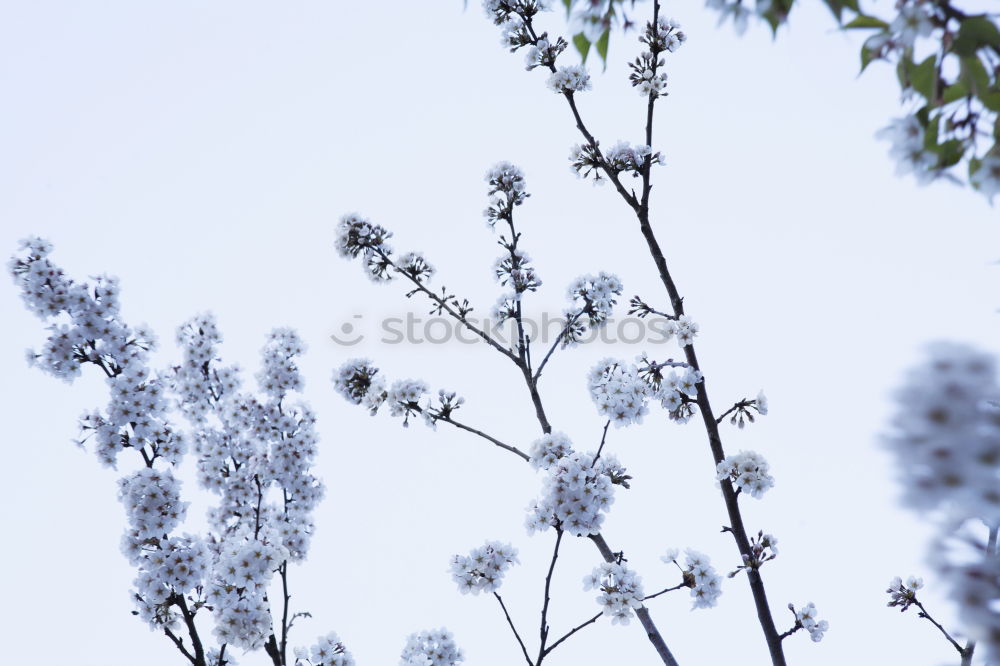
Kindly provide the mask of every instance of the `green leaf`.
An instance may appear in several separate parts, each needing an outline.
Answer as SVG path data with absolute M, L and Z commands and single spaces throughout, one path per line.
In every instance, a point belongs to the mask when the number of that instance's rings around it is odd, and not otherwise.
M 908 71 L 909 81 L 914 89 L 930 102 L 934 100 L 937 75 L 936 66 L 936 56 L 931 55 L 920 64 Z
M 942 94 L 942 104 L 948 104 L 963 98 L 967 96 L 969 92 L 968 87 L 964 81 L 959 81 L 945 88 Z
M 566 9 L 567 16 L 568 18 L 571 12 L 572 4 L 572 0 L 563 0 L 563 4 L 565 5 Z
M 596 49 L 603 62 L 606 70 L 610 33 L 610 28 L 604 31 L 595 44 Z
M 974 56 L 962 58 L 961 63 L 961 72 L 960 77 L 966 84 L 972 93 L 977 95 L 988 90 L 990 82 L 988 73 L 985 67 L 978 57 Z
M 955 53 L 964 56 L 972 56 L 979 48 L 992 47 L 1000 48 L 1000 29 L 989 19 L 984 16 L 974 16 L 962 20 L 952 48 Z
M 965 146 L 964 142 L 958 139 L 951 139 L 940 145 L 937 151 L 939 158 L 938 168 L 947 168 L 959 163 L 965 152 Z
M 991 110 L 991 111 L 1000 112 L 1000 90 L 994 89 L 992 90 L 986 91 L 979 94 L 979 99 L 985 107 Z
M 886 22 L 874 17 L 862 15 L 859 15 L 848 23 L 844 25 L 844 29 L 870 29 L 874 28 L 878 29 L 885 30 L 889 27 Z
M 875 60 L 875 51 L 862 45 L 861 52 L 861 69 L 859 73 L 863 73 L 870 63 Z
M 578 34 L 573 36 L 573 42 L 578 51 L 581 55 L 582 61 L 585 63 L 591 47 L 591 43 L 582 32 Z
M 971 157 L 968 163 L 968 174 L 970 178 L 977 171 L 981 168 L 982 164 L 982 160 L 975 157 Z
M 939 132 L 940 116 L 936 116 L 925 124 L 924 147 L 927 150 L 937 152 L 939 148 L 938 143 Z

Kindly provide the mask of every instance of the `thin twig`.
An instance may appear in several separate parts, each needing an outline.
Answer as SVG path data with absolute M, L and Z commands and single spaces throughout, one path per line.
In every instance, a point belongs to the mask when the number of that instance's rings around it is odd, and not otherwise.
M 604 613 L 597 613 L 597 614 L 573 628 L 561 637 L 545 650 L 544 655 L 546 656 L 567 639 L 579 631 L 598 620 Z
M 551 583 L 558 556 L 560 546 L 563 534 L 563 530 L 556 526 L 556 539 L 549 568 L 545 579 L 544 592 L 544 599 L 541 612 L 540 633 L 540 645 L 538 663 L 544 658 L 547 639 L 549 631 L 549 627 L 547 623 L 547 616 L 550 599 L 550 591 Z
M 484 439 L 501 448 L 511 452 L 520 457 L 526 461 L 530 461 L 530 456 L 514 446 L 505 443 L 489 435 L 482 431 L 455 420 L 450 417 L 435 415 L 435 420 L 449 424 L 457 428 L 476 435 Z M 423 411 L 423 409 L 418 407 L 418 411 Z
M 529 656 L 525 645 L 517 630 L 507 609 L 500 595 L 494 591 L 494 595 L 500 604 L 506 619 L 521 649 L 526 661 L 529 666 L 535 666 Z
M 965 656 L 965 650 L 947 631 L 947 630 L 928 613 L 922 603 L 915 599 L 913 602 L 920 610 L 919 617 L 924 618 L 931 622 L 945 637 L 962 656 Z
M 643 600 L 644 601 L 652 599 L 666 593 L 680 589 L 689 586 L 684 582 L 671 587 L 666 588 L 655 593 L 644 597 Z

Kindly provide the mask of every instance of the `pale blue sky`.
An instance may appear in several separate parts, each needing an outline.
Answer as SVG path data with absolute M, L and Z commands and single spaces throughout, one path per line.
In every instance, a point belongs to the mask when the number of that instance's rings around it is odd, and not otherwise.
M 444 283 L 486 310 L 499 293 L 489 274 L 497 248 L 482 219 L 485 168 L 503 158 L 523 166 L 532 196 L 520 214 L 524 242 L 546 284 L 530 308 L 558 311 L 566 284 L 578 274 L 606 269 L 621 274 L 626 290 L 662 303 L 656 275 L 633 220 L 613 192 L 576 181 L 565 157 L 577 138 L 564 103 L 498 45 L 498 35 L 477 9 L 451 0 L 435 2 L 0 3 L 0 86 L 5 100 L 0 135 L 0 247 L 9 254 L 25 234 L 41 234 L 56 243 L 55 260 L 76 278 L 106 272 L 122 277 L 125 316 L 149 323 L 165 342 L 158 359 L 176 361 L 172 330 L 192 313 L 212 309 L 226 338 L 224 356 L 253 371 L 265 333 L 278 324 L 297 327 L 311 347 L 303 366 L 322 438 L 318 472 L 328 483 L 311 559 L 291 572 L 294 602 L 315 617 L 296 626 L 295 645 L 335 629 L 363 664 L 392 664 L 410 631 L 447 624 L 474 665 L 515 664 L 519 653 L 492 599 L 461 597 L 447 576 L 448 557 L 492 538 L 514 542 L 525 562 L 504 583 L 515 615 L 526 628 L 535 626 L 551 535 L 527 537 L 522 511 L 541 481 L 516 459 L 456 432 L 370 417 L 332 393 L 329 373 L 349 356 L 368 355 L 392 377 L 418 377 L 466 395 L 465 419 L 522 446 L 538 435 L 519 377 L 503 359 L 481 346 L 389 347 L 371 338 L 347 351 L 330 343 L 327 335 L 359 313 L 363 325 L 414 309 L 397 286 L 376 286 L 332 250 L 334 221 L 355 209 L 396 231 L 396 248 L 424 250 Z M 776 42 L 759 26 L 738 40 L 695 0 L 666 4 L 690 38 L 669 63 L 671 94 L 660 110 L 656 145 L 669 159 L 655 180 L 653 220 L 690 312 L 701 325 L 698 352 L 718 407 L 765 389 L 773 413 L 745 432 L 725 431 L 727 450 L 757 449 L 770 460 L 778 485 L 762 500 L 745 502 L 747 525 L 779 536 L 782 554 L 763 571 L 779 624 L 791 623 L 784 604 L 814 601 L 832 628 L 820 645 L 798 635 L 786 646 L 791 664 L 950 663 L 955 655 L 930 626 L 883 607 L 891 575 L 925 574 L 931 608 L 951 619 L 922 560 L 928 529 L 898 506 L 890 468 L 876 441 L 889 413 L 888 394 L 926 341 L 950 337 L 997 349 L 999 219 L 981 196 L 946 184 L 921 189 L 899 178 L 874 132 L 899 112 L 893 72 L 879 66 L 857 79 L 857 42 L 839 33 L 819 2 L 800 10 Z M 168 642 L 131 616 L 127 590 L 133 572 L 116 550 L 124 523 L 112 474 L 70 444 L 80 412 L 106 402 L 103 384 L 92 375 L 69 387 L 24 366 L 21 349 L 41 343 L 43 332 L 9 285 L 1 299 L 8 465 L 0 499 L 8 546 L 0 552 L 6 602 L 0 612 L 9 663 L 50 662 L 54 648 L 82 666 L 181 664 Z M 619 493 L 604 532 L 656 590 L 675 581 L 658 557 L 668 546 L 692 546 L 709 554 L 720 571 L 736 566 L 703 430 L 650 418 L 644 427 L 612 431 L 610 445 L 637 477 L 632 491 Z M 768 664 L 744 579 L 727 580 L 719 608 L 689 613 L 687 598 L 666 596 L 649 604 L 681 664 Z M 636 355 L 636 347 L 592 345 L 556 356 L 541 385 L 554 425 L 580 444 L 598 440 L 602 423 L 585 392 L 584 373 L 599 357 Z M 642 101 L 627 84 L 625 64 L 639 50 L 631 37 L 613 44 L 609 69 L 579 101 L 590 127 L 605 143 L 641 137 Z M 638 628 L 599 624 L 552 655 L 552 664 L 659 663 Z M 557 574 L 553 625 L 568 628 L 597 609 L 579 581 L 598 561 L 591 544 L 571 540 Z M 189 499 L 203 499 L 191 478 L 184 488 Z

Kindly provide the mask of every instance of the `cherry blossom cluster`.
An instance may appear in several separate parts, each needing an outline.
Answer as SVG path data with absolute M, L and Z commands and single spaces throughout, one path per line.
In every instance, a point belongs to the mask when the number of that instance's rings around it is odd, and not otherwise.
M 499 162 L 488 170 L 484 178 L 488 185 L 489 207 L 483 212 L 489 226 L 493 227 L 497 221 L 511 221 L 514 207 L 521 205 L 530 195 L 526 190 L 526 182 L 522 169 L 508 162 Z
M 517 556 L 517 549 L 510 545 L 490 540 L 482 546 L 474 549 L 466 556 L 455 554 L 452 559 L 450 566 L 453 581 L 458 585 L 460 591 L 464 594 L 472 593 L 477 595 L 481 592 L 494 592 L 500 588 L 505 572 L 514 564 L 519 563 Z
M 127 532 L 122 539 L 122 550 L 131 564 L 138 568 L 132 597 L 136 607 L 136 614 L 153 628 L 176 626 L 181 617 L 170 608 L 180 596 L 198 590 L 207 578 L 212 558 L 209 548 L 200 538 L 189 535 L 165 538 L 136 539 L 132 533 Z
M 568 324 L 562 342 L 563 346 L 570 346 L 579 342 L 589 326 L 590 329 L 596 329 L 606 324 L 623 289 L 622 281 L 614 274 L 600 272 L 597 276 L 585 275 L 574 280 L 567 289 L 567 296 L 572 303 L 567 313 Z
M 540 66 L 548 68 L 554 66 L 559 55 L 567 48 L 568 44 L 562 37 L 558 37 L 554 43 L 551 43 L 547 37 L 540 37 L 537 42 L 528 48 L 525 55 L 525 66 L 528 71 Z
M 601 607 L 604 615 L 610 617 L 612 624 L 629 625 L 634 609 L 642 608 L 645 595 L 641 578 L 624 564 L 605 562 L 593 570 L 591 574 L 584 578 L 584 590 L 599 590 L 602 594 L 595 599 Z
M 513 300 L 518 300 L 524 291 L 536 291 L 542 283 L 531 263 L 530 256 L 522 250 L 511 247 L 508 254 L 497 259 L 494 268 L 494 274 L 498 282 L 503 286 L 508 286 L 515 292 L 507 297 Z
M 392 248 L 386 241 L 393 235 L 383 227 L 371 223 L 354 212 L 343 216 L 338 224 L 335 246 L 340 256 L 347 258 L 362 257 L 366 273 L 374 282 L 384 282 L 392 278 L 389 272 L 391 266 L 390 259 Z
M 630 82 L 636 87 L 641 96 L 653 99 L 666 94 L 667 73 L 661 69 L 665 64 L 665 60 L 659 55 L 664 52 L 673 52 L 686 41 L 686 36 L 676 21 L 665 17 L 659 17 L 656 22 L 648 22 L 639 40 L 649 48 L 629 64 L 632 71 L 629 77 Z
M 323 496 L 323 485 L 309 472 L 317 451 L 314 413 L 305 405 L 288 403 L 288 392 L 301 390 L 302 381 L 295 359 L 304 352 L 304 346 L 296 333 L 287 329 L 276 329 L 269 336 L 262 350 L 262 368 L 257 374 L 258 386 L 267 399 L 260 400 L 250 394 L 236 392 L 240 385 L 234 370 L 223 365 L 216 351 L 221 338 L 211 315 L 202 315 L 184 324 L 177 335 L 184 348 L 185 363 L 175 369 L 174 379 L 186 413 L 195 415 L 199 478 L 203 486 L 221 496 L 219 505 L 211 510 L 209 516 L 212 525 L 220 534 L 259 533 L 264 525 L 273 530 L 292 561 L 304 560 L 314 527 L 310 514 Z M 212 411 L 205 412 L 197 387 L 211 387 L 207 393 Z M 268 501 L 268 488 L 280 490 L 281 502 Z M 204 354 L 209 349 L 210 356 L 193 366 L 191 362 Z M 186 405 L 187 397 L 193 397 L 196 402 Z
M 403 425 L 408 426 L 410 417 L 420 414 L 428 426 L 434 427 L 438 420 L 450 418 L 452 412 L 464 404 L 465 400 L 453 392 L 439 389 L 436 400 L 424 397 L 429 393 L 428 386 L 423 381 L 411 379 L 398 380 L 387 386 L 385 379 L 378 374 L 379 370 L 366 359 L 355 359 L 345 362 L 334 374 L 334 388 L 351 403 L 364 405 L 374 416 L 383 404 L 387 404 L 391 416 L 404 418 Z
M 960 617 L 968 633 L 980 643 L 990 659 L 1000 658 L 1000 612 L 996 609 L 1000 593 L 1000 561 L 992 545 L 972 528 L 976 524 L 990 528 L 1000 523 L 1000 498 L 996 490 L 1000 475 L 1000 393 L 994 358 L 967 345 L 939 342 L 929 348 L 929 360 L 911 371 L 897 395 L 898 411 L 886 442 L 897 458 L 904 501 L 920 513 L 937 512 L 944 519 L 931 550 L 931 560 L 950 588 L 949 595 L 958 602 Z M 908 585 L 896 590 L 905 604 L 908 590 L 917 591 Z
M 612 455 L 598 458 L 591 454 L 574 451 L 560 458 L 550 467 L 543 483 L 542 497 L 529 505 L 526 524 L 529 534 L 555 527 L 576 536 L 586 536 L 599 533 L 604 517 L 614 500 L 614 485 L 628 486 L 629 477 L 624 469 Z
M 808 632 L 813 642 L 820 642 L 823 638 L 825 633 L 829 627 L 827 620 L 817 620 L 817 613 L 815 605 L 810 602 L 798 610 L 794 611 L 796 619 L 796 626 L 800 626 Z
M 147 367 L 149 352 L 156 347 L 155 336 L 145 327 L 131 327 L 121 319 L 118 280 L 107 276 L 97 277 L 94 286 L 76 283 L 48 258 L 53 246 L 39 237 L 21 241 L 19 254 L 9 261 L 8 269 L 28 309 L 44 320 L 55 320 L 49 328 L 50 334 L 41 352 L 29 351 L 26 356 L 31 364 L 60 379 L 71 381 L 80 375 L 82 363 L 98 366 L 106 376 L 111 396 L 106 412 L 94 411 L 81 418 L 82 442 L 92 437 L 95 441 L 95 452 L 102 464 L 114 468 L 119 453 L 127 449 L 140 450 L 150 463 L 160 457 L 172 463 L 179 461 L 188 447 L 185 440 L 168 422 L 164 382 Z
M 295 666 L 355 666 L 355 661 L 351 653 L 345 646 L 336 633 L 330 632 L 325 636 L 321 636 L 317 639 L 317 643 L 309 649 L 301 648 L 295 648 Z
M 750 553 L 742 554 L 743 564 L 739 569 L 749 568 L 754 569 L 758 569 L 765 563 L 776 558 L 778 554 L 777 538 L 770 534 L 766 534 L 761 531 L 755 537 L 751 536 L 750 543 Z
M 157 538 L 172 531 L 184 520 L 188 503 L 180 501 L 180 484 L 169 470 L 160 470 L 147 467 L 139 470 L 119 480 L 119 498 L 125 508 L 130 530 L 136 540 L 143 541 Z
M 532 443 L 530 451 L 530 463 L 533 468 L 548 470 L 560 459 L 570 454 L 573 450 L 572 442 L 566 434 L 558 432 L 543 435 Z
M 901 176 L 913 173 L 921 184 L 926 184 L 935 178 L 937 174 L 936 169 L 938 158 L 934 152 L 925 150 L 925 130 L 917 118 L 913 116 L 905 116 L 893 120 L 890 125 L 876 133 L 877 138 L 887 140 L 891 143 L 890 154 L 897 162 L 896 174 Z
M 401 655 L 400 666 L 455 666 L 463 662 L 465 658 L 461 649 L 457 647 L 452 635 L 446 628 L 424 631 L 410 635 Z
M 1000 524 L 1000 498 L 996 491 L 1000 470 L 1000 388 L 997 382 L 996 363 L 992 357 L 967 346 L 950 343 L 938 343 L 930 347 L 930 360 L 912 371 L 897 395 L 898 411 L 892 422 L 893 430 L 885 441 L 900 463 L 896 465 L 903 487 L 905 501 L 916 510 L 925 511 L 943 507 L 956 519 L 979 518 L 989 525 Z
M 668 550 L 666 554 L 660 557 L 663 562 L 676 564 L 681 571 L 684 585 L 690 588 L 690 595 L 693 600 L 692 610 L 700 608 L 710 608 L 716 606 L 718 598 L 722 593 L 721 583 L 722 579 L 710 562 L 710 557 L 689 548 L 685 550 L 685 562 L 682 568 L 678 561 L 679 553 L 676 548 Z
M 288 557 L 288 552 L 263 533 L 258 533 L 255 539 L 253 534 L 242 535 L 244 538 L 230 538 L 221 543 L 208 588 L 207 598 L 212 607 L 215 620 L 214 634 L 221 644 L 231 644 L 249 650 L 261 648 L 272 631 L 272 620 L 267 597 L 268 588 L 276 570 Z
M 732 481 L 739 491 L 750 495 L 755 498 L 761 498 L 765 492 L 774 485 L 774 479 L 768 472 L 769 466 L 765 459 L 758 453 L 751 451 L 741 451 L 740 453 L 728 456 L 717 465 L 717 473 L 716 478 L 719 482 L 726 480 Z
M 555 72 L 551 74 L 547 81 L 547 85 L 553 92 L 561 94 L 571 95 L 577 92 L 585 91 L 591 89 L 591 85 L 590 76 L 583 64 L 559 67 Z
M 611 358 L 600 361 L 588 374 L 588 388 L 592 399 L 597 407 L 598 413 L 612 421 L 617 428 L 635 423 L 642 423 L 643 416 L 648 413 L 647 403 L 654 390 L 641 375 L 638 368 L 634 365 L 624 363 Z
M 663 408 L 667 410 L 670 419 L 680 424 L 686 423 L 695 413 L 695 402 L 697 395 L 697 386 L 703 379 L 702 372 L 688 367 L 681 375 L 672 370 L 659 384 L 656 394 Z
M 916 602 L 916 592 L 923 587 L 923 579 L 915 576 L 908 577 L 905 583 L 897 576 L 892 579 L 886 592 L 890 595 L 890 600 L 886 605 L 890 607 L 899 607 L 901 611 L 905 611 Z

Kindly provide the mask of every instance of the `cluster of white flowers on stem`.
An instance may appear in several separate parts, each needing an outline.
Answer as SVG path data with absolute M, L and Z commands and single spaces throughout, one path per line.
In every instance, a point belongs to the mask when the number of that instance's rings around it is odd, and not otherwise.
M 681 571 L 683 579 L 683 585 L 690 588 L 690 595 L 693 600 L 692 610 L 700 608 L 710 608 L 716 606 L 718 598 L 722 593 L 722 578 L 711 564 L 708 556 L 689 548 L 685 550 L 685 562 L 683 567 L 678 563 L 679 554 L 676 549 L 669 549 L 665 555 L 660 557 L 663 562 L 676 564 Z
M 639 39 L 649 50 L 645 51 L 630 64 L 632 72 L 629 78 L 633 86 L 637 88 L 641 96 L 651 99 L 666 95 L 667 73 L 661 69 L 665 64 L 665 60 L 659 55 L 665 52 L 675 52 L 686 40 L 686 35 L 675 20 L 659 16 L 655 22 L 649 21 Z
M 967 632 L 978 640 L 990 660 L 1000 658 L 1000 611 L 996 610 L 1000 594 L 1000 557 L 997 550 L 997 527 L 1000 522 L 1000 392 L 994 358 L 967 345 L 939 342 L 929 348 L 929 360 L 911 371 L 897 395 L 898 412 L 892 422 L 893 429 L 885 443 L 896 456 L 904 500 L 913 510 L 940 515 L 939 533 L 931 549 L 931 559 L 959 606 L 959 616 Z M 908 585 L 895 592 L 906 600 L 907 590 L 916 591 Z
M 829 627 L 827 620 L 817 620 L 817 611 L 815 605 L 810 602 L 798 610 L 794 611 L 796 619 L 796 627 L 800 626 L 808 632 L 812 641 L 819 642 L 823 639 L 825 633 Z
M 316 644 L 308 650 L 304 648 L 297 648 L 295 666 L 355 666 L 355 661 L 349 650 L 345 646 L 336 633 L 331 632 L 325 636 L 318 637 Z
M 466 556 L 456 554 L 452 558 L 450 567 L 453 580 L 463 594 L 486 592 L 494 592 L 500 588 L 505 572 L 514 564 L 519 563 L 517 556 L 517 549 L 510 545 L 491 540 L 480 547 L 474 549 Z
M 635 423 L 642 423 L 643 416 L 648 413 L 647 403 L 654 390 L 640 374 L 639 369 L 634 365 L 624 363 L 611 358 L 600 361 L 588 374 L 588 387 L 591 397 L 598 409 L 598 413 L 612 421 L 617 428 Z
M 590 274 L 579 277 L 570 284 L 567 290 L 567 296 L 571 302 L 571 306 L 566 313 L 568 323 L 562 341 L 563 346 L 570 346 L 577 343 L 589 329 L 597 329 L 605 325 L 612 314 L 614 305 L 624 289 L 621 281 L 616 275 L 602 272 L 595 276 Z
M 604 456 L 597 458 L 592 454 L 572 451 L 560 458 L 547 469 L 548 473 L 543 484 L 542 497 L 529 505 L 526 524 L 529 534 L 555 527 L 576 536 L 585 536 L 599 533 L 606 512 L 614 500 L 614 485 L 628 486 L 629 476 L 614 457 Z
M 465 660 L 462 650 L 458 648 L 451 633 L 445 628 L 435 630 L 423 631 L 410 635 L 402 652 L 399 666 L 455 666 Z
M 366 273 L 374 282 L 382 282 L 390 280 L 392 276 L 389 272 L 392 249 L 387 241 L 393 234 L 379 225 L 374 225 L 354 212 L 343 216 L 338 225 L 335 246 L 340 256 L 351 258 L 362 257 Z
M 718 481 L 731 480 L 740 492 L 749 494 L 755 498 L 761 498 L 765 492 L 774 485 L 774 479 L 768 472 L 769 466 L 765 459 L 758 453 L 751 451 L 742 451 L 737 454 L 728 456 L 717 465 L 717 473 L 716 477 Z
M 54 375 L 70 380 L 79 374 L 82 363 L 94 364 L 104 372 L 112 399 L 106 412 L 89 412 L 80 422 L 86 434 L 96 439 L 100 461 L 114 467 L 121 450 L 135 449 L 144 466 L 119 480 L 119 494 L 129 522 L 120 549 L 138 571 L 132 596 L 138 616 L 156 630 L 162 630 L 193 665 L 222 666 L 236 664 L 225 647 L 266 648 L 273 659 L 279 654 L 267 588 L 278 571 L 284 580 L 289 562 L 305 559 L 313 526 L 310 514 L 322 496 L 322 484 L 309 472 L 316 453 L 315 418 L 307 406 L 288 403 L 288 392 L 301 389 L 302 381 L 294 359 L 304 351 L 299 337 L 289 329 L 275 329 L 262 350 L 263 366 L 257 377 L 262 397 L 241 393 L 237 369 L 222 365 L 216 350 L 222 338 L 211 315 L 197 316 L 179 329 L 178 338 L 185 360 L 159 378 L 146 365 L 154 337 L 146 329 L 129 327 L 120 317 L 117 280 L 100 278 L 93 289 L 73 282 L 47 258 L 52 246 L 35 238 L 21 244 L 26 253 L 11 260 L 9 267 L 30 309 L 47 319 L 65 315 L 69 323 L 54 326 L 46 350 L 30 359 Z M 193 441 L 200 483 L 222 497 L 208 513 L 212 533 L 206 537 L 171 534 L 184 520 L 188 504 L 180 499 L 180 485 L 172 473 L 187 451 L 187 440 Z M 204 649 L 194 617 L 204 609 L 214 616 L 220 647 Z M 168 411 L 175 403 L 195 428 L 187 439 L 169 423 Z M 280 628 L 282 652 L 289 626 L 283 622 Z M 187 630 L 190 648 L 174 631 Z
M 570 454 L 573 450 L 572 442 L 568 436 L 560 432 L 556 432 L 544 435 L 533 442 L 530 451 L 530 464 L 536 469 L 549 469 L 560 459 Z
M 892 579 L 886 591 L 890 596 L 890 601 L 886 604 L 890 607 L 899 607 L 901 611 L 905 611 L 917 601 L 916 592 L 923 587 L 923 579 L 915 576 L 909 576 L 905 583 L 897 576 Z
M 547 81 L 548 87 L 554 92 L 564 94 L 570 94 L 591 89 L 590 75 L 583 64 L 559 67 L 556 72 L 552 73 Z
M 623 564 L 605 562 L 593 570 L 591 574 L 584 578 L 584 590 L 600 590 L 601 594 L 597 599 L 604 615 L 612 618 L 612 624 L 628 625 L 634 614 L 633 609 L 641 608 L 645 596 L 641 577 Z
M 931 181 L 938 175 L 936 168 L 938 157 L 934 152 L 925 150 L 925 132 L 923 127 L 915 116 L 905 116 L 893 120 L 889 126 L 880 130 L 876 134 L 877 138 L 887 140 L 891 143 L 890 154 L 897 162 L 896 174 L 901 175 L 914 174 L 920 184 L 924 184 Z

